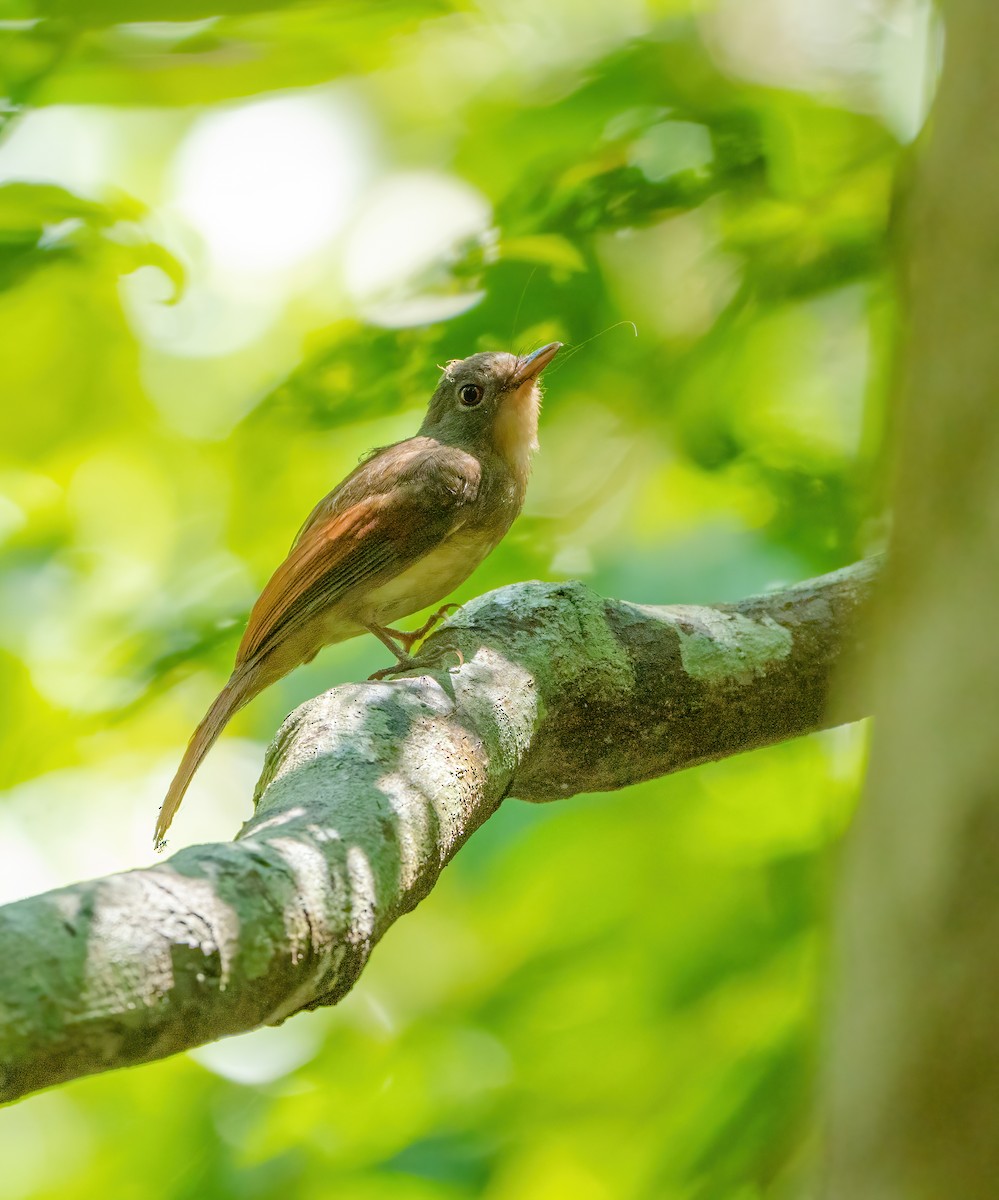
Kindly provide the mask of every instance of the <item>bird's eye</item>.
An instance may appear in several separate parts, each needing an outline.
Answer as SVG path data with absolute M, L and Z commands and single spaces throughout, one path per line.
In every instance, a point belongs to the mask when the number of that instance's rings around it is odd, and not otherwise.
M 483 395 L 483 389 L 479 386 L 475 384 L 465 384 L 460 387 L 458 394 L 460 402 L 463 406 L 471 408 L 476 406 L 481 402 Z

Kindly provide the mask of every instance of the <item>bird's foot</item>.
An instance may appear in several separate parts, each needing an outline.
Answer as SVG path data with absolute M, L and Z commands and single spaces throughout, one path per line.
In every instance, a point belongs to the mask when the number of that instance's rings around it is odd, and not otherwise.
M 378 681 L 414 670 L 439 670 L 443 668 L 443 660 L 446 655 L 453 654 L 458 658 L 458 666 L 464 665 L 464 658 L 460 650 L 448 648 L 434 654 L 414 656 L 399 654 L 397 663 L 393 665 L 375 672 L 368 677 L 370 681 Z
M 461 605 L 451 602 L 441 606 L 438 610 L 434 612 L 424 624 L 415 631 L 403 631 L 390 628 L 383 628 L 382 632 L 387 634 L 402 646 L 403 650 L 408 654 L 413 645 L 425 638 L 450 612 L 459 610 Z
M 408 654 L 398 653 L 397 662 L 391 666 L 378 670 L 368 676 L 369 681 L 381 681 L 393 675 L 405 672 L 417 665 L 417 659 Z
M 416 669 L 439 667 L 441 654 L 413 656 L 409 653 L 414 644 L 425 637 L 450 611 L 460 609 L 460 605 L 449 603 L 442 606 L 417 630 L 410 632 L 402 631 L 373 624 L 366 627 L 395 655 L 397 661 L 395 665 L 380 670 L 369 676 L 369 680 L 375 681 Z M 464 661 L 460 651 L 454 651 L 458 657 L 460 666 Z

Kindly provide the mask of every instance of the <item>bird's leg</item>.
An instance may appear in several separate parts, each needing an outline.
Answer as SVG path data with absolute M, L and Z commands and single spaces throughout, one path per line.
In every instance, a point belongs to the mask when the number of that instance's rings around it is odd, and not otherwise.
M 398 631 L 390 629 L 374 624 L 366 625 L 369 632 L 375 636 L 390 650 L 397 660 L 395 666 L 375 673 L 368 678 L 373 680 L 383 678 L 386 674 L 408 669 L 414 661 L 408 652 L 409 645 L 400 646 L 396 639 L 402 640 Z
M 452 610 L 457 611 L 461 606 L 455 603 L 447 603 L 434 612 L 424 624 L 416 630 L 408 632 L 389 628 L 382 630 L 402 645 L 403 649 L 408 653 L 414 644 L 427 636 Z
M 416 658 L 409 653 L 414 643 L 425 637 L 452 609 L 457 610 L 461 605 L 450 603 L 444 605 L 438 610 L 417 631 L 407 632 L 372 624 L 365 627 L 373 634 L 393 653 L 397 660 L 394 666 L 377 671 L 370 676 L 369 680 L 381 680 L 389 675 L 427 664 L 425 660 Z M 456 651 L 460 662 L 464 662 L 460 653 Z

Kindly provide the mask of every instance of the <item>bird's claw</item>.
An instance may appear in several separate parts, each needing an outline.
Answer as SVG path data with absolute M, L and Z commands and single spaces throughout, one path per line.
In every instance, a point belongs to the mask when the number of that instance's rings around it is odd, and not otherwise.
M 396 663 L 391 666 L 376 671 L 367 677 L 369 681 L 381 681 L 391 676 L 403 673 L 413 668 L 416 664 L 417 660 L 414 658 L 408 658 L 406 662 L 401 658 Z
M 464 658 L 462 652 L 456 648 L 442 649 L 439 653 L 405 658 L 401 657 L 397 663 L 389 667 L 384 668 L 373 673 L 368 677 L 369 681 L 381 681 L 392 676 L 399 675 L 415 670 L 439 670 L 444 669 L 441 661 L 445 655 L 452 653 L 457 657 L 459 667 L 464 665 Z

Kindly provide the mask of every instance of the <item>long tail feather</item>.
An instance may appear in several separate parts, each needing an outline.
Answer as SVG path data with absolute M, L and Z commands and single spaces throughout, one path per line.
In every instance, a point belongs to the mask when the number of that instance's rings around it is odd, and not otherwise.
M 250 667 L 238 667 L 211 706 L 192 736 L 160 810 L 154 834 L 154 845 L 159 848 L 193 777 L 206 755 L 236 712 L 252 699 L 261 688 L 257 672 Z

